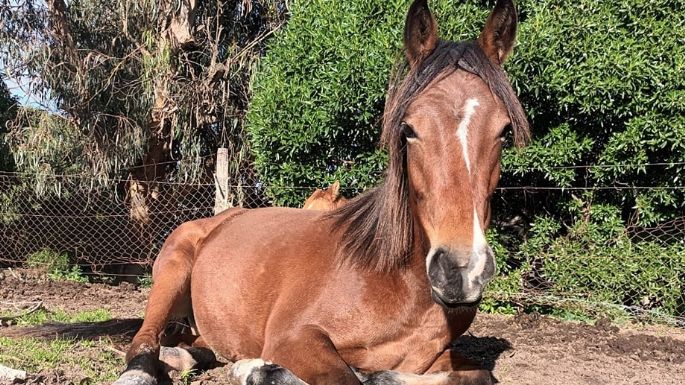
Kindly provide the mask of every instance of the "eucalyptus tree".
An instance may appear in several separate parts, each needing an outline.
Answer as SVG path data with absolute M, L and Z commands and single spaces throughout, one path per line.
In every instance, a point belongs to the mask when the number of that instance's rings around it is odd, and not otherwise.
M 248 83 L 252 65 L 263 48 L 263 42 L 283 23 L 287 11 L 282 0 L 193 0 L 171 1 L 141 0 L 0 0 L 0 56 L 9 77 L 29 79 L 30 92 L 47 101 L 47 109 L 23 108 L 9 125 L 9 140 L 18 170 L 39 173 L 84 173 L 96 177 L 102 186 L 109 186 L 112 178 L 129 179 L 126 187 L 133 204 L 132 216 L 143 222 L 147 221 L 148 207 L 160 193 L 152 182 L 162 180 L 195 181 L 207 178 L 216 146 L 228 147 L 233 175 L 237 178 L 250 170 L 242 126 L 249 95 Z

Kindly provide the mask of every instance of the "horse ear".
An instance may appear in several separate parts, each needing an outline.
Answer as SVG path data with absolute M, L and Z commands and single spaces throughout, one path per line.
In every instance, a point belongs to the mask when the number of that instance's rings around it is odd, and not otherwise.
M 498 0 L 494 9 L 487 20 L 485 26 L 478 39 L 479 44 L 489 58 L 494 62 L 501 65 L 512 51 L 515 41 L 517 26 L 517 20 L 516 9 L 513 0 Z
M 330 192 L 333 200 L 337 199 L 338 198 L 340 194 L 339 195 L 340 184 L 338 180 L 337 180 L 332 184 L 330 185 L 328 189 Z
M 404 33 L 404 44 L 406 57 L 412 67 L 431 54 L 436 47 L 438 42 L 437 31 L 437 24 L 428 7 L 427 0 L 415 0 L 412 4 L 408 12 L 406 19 Z

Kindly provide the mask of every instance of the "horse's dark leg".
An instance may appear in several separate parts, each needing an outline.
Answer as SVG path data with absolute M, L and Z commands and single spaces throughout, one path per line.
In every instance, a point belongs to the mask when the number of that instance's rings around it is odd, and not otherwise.
M 126 369 L 114 385 L 155 385 L 157 375 L 164 367 L 159 360 L 160 352 L 160 337 L 170 319 L 186 317 L 190 310 L 189 286 L 192 267 L 192 254 L 189 255 L 187 250 L 170 237 L 163 249 L 156 263 L 154 274 L 154 282 L 149 298 L 142 327 L 135 336 L 125 358 L 128 364 Z
M 268 385 L 272 384 L 293 385 L 360 385 L 360 381 L 354 373 L 339 355 L 328 336 L 317 328 L 308 328 L 291 334 L 287 337 L 279 339 L 273 339 L 266 342 L 261 356 L 270 361 L 256 360 L 246 360 L 238 361 L 231 370 L 232 377 L 239 385 Z

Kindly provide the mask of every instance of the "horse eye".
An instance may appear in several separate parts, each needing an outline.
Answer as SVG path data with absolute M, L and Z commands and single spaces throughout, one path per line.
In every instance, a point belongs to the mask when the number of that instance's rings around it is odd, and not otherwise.
M 417 137 L 415 132 L 412 126 L 405 122 L 402 122 L 400 127 L 402 135 L 407 139 L 414 139 Z

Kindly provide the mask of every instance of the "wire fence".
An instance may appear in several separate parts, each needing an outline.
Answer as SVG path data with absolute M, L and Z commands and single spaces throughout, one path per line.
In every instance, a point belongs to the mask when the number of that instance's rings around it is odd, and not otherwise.
M 35 256 L 46 250 L 68 254 L 71 264 L 79 266 L 83 274 L 130 280 L 145 277 L 167 236 L 179 225 L 187 221 L 214 215 L 216 184 L 211 180 L 200 183 L 185 183 L 177 181 L 151 182 L 144 186 L 145 193 L 141 196 L 138 185 L 127 179 L 99 181 L 85 175 L 30 175 L 0 172 L 0 266 L 23 266 L 41 263 Z M 629 317 L 665 322 L 685 327 L 685 273 L 664 281 L 658 277 L 644 278 L 639 266 L 629 273 L 632 278 L 649 280 L 644 285 L 658 285 L 658 289 L 645 294 L 638 290 L 628 298 L 612 296 L 612 290 L 623 284 L 614 276 L 608 276 L 599 281 L 583 281 L 581 276 L 570 291 L 564 291 L 563 285 L 546 282 L 553 279 L 538 271 L 535 263 L 545 264 L 542 257 L 539 261 L 532 261 L 532 265 L 520 279 L 524 281 L 519 290 L 511 291 L 490 290 L 489 295 L 494 299 L 527 306 L 553 306 L 557 308 L 582 308 L 584 312 L 597 315 L 620 314 Z M 672 271 L 685 271 L 685 215 L 650 227 L 627 225 L 624 238 L 636 246 L 649 245 L 653 253 L 669 253 L 662 264 L 679 263 L 683 266 L 672 266 Z M 231 186 L 230 205 L 252 208 L 272 206 L 262 185 L 256 181 L 244 181 L 238 186 Z M 616 277 L 632 267 L 630 258 L 639 258 L 639 252 L 616 266 L 615 254 L 588 250 L 579 269 L 593 264 L 614 269 Z M 506 202 L 508 194 L 520 194 L 522 189 L 530 192 L 547 191 L 545 187 L 520 186 L 499 188 L 495 198 Z M 567 259 L 571 266 L 579 261 L 577 256 L 553 256 L 557 261 Z M 559 189 L 552 193 L 573 193 L 573 189 Z M 494 222 L 494 226 L 503 228 L 512 224 Z M 596 190 L 626 187 L 596 186 Z M 609 250 L 617 245 L 606 245 Z
M 99 274 L 115 274 L 117 270 L 111 267 L 122 265 L 151 265 L 165 239 L 173 229 L 184 222 L 213 215 L 215 204 L 215 183 L 184 183 L 171 181 L 145 183 L 144 187 L 128 179 L 100 181 L 91 180 L 81 175 L 64 175 L 40 176 L 9 173 L 0 173 L 0 235 L 4 241 L 0 245 L 0 264 L 13 265 L 22 264 L 33 255 L 44 250 L 68 253 L 75 263 Z M 243 201 L 234 203 L 247 207 L 259 207 L 269 205 L 257 187 L 241 187 Z

